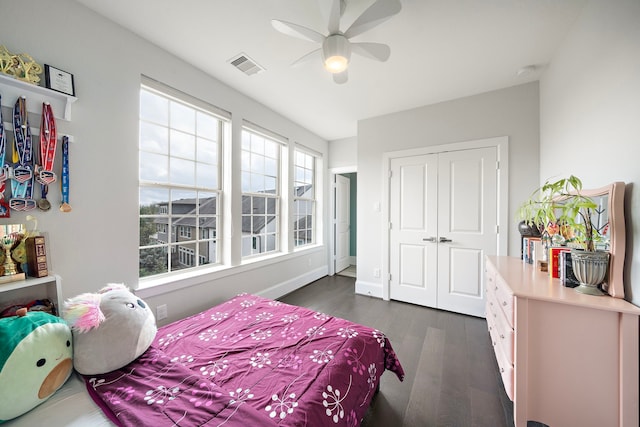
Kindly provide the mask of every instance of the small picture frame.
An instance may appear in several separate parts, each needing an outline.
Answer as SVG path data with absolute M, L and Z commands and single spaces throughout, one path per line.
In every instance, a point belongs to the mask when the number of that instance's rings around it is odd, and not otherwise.
M 45 64 L 45 83 L 47 88 L 72 96 L 75 96 L 74 76 L 72 74 L 49 65 Z

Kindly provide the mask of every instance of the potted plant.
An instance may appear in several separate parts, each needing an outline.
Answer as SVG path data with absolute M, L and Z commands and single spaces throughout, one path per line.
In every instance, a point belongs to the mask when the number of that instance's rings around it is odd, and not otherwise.
M 522 203 L 518 210 L 518 217 L 531 226 L 537 226 L 541 230 L 543 237 L 554 244 L 565 244 L 571 247 L 573 271 L 580 284 L 575 291 L 592 295 L 605 295 L 597 286 L 603 282 L 605 277 L 609 260 L 609 253 L 605 251 L 595 251 L 595 243 L 601 237 L 592 221 L 592 211 L 598 207 L 592 199 L 581 194 L 582 186 L 581 180 L 572 174 L 570 177 L 547 182 L 533 192 L 530 198 Z

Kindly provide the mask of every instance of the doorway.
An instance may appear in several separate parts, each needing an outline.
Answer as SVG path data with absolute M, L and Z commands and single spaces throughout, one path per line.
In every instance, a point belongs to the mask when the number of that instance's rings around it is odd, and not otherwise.
M 334 175 L 334 231 L 334 259 L 333 265 L 335 273 L 339 275 L 356 278 L 357 274 L 357 202 L 357 173 L 353 172 L 347 172 Z

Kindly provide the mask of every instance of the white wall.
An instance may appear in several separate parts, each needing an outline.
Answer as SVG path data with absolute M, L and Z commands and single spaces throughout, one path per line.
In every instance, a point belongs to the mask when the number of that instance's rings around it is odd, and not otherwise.
M 627 298 L 636 304 L 640 304 L 640 156 L 640 0 L 592 0 L 585 8 L 566 39 L 560 47 L 540 81 L 541 127 L 540 162 L 540 182 L 553 177 L 574 174 L 582 179 L 586 188 L 598 188 L 615 181 L 627 182 L 626 203 L 627 246 L 625 273 L 625 291 Z
M 330 141 L 329 144 L 329 160 L 328 169 L 337 169 L 357 166 L 357 137 L 352 137 Z
M 382 192 L 384 185 L 382 154 L 386 152 L 501 136 L 509 136 L 509 220 L 513 218 L 519 201 L 527 197 L 538 182 L 539 102 L 538 84 L 535 82 L 460 99 L 360 121 L 358 125 L 357 159 L 358 163 L 358 227 L 360 231 L 357 241 L 358 251 L 357 257 L 358 273 L 357 288 L 372 290 L 379 289 L 382 296 L 382 278 L 373 277 L 374 269 L 382 269 L 383 237 L 387 231 L 381 222 L 382 214 L 374 209 L 375 204 L 383 202 L 384 196 Z M 519 256 L 520 246 L 516 223 L 512 220 L 509 229 L 509 255 Z
M 47 1 L 25 0 L 21 1 L 3 1 L 0 16 L 0 40 L 11 52 L 27 52 L 39 62 L 49 64 L 74 74 L 78 101 L 72 106 L 72 122 L 58 122 L 59 132 L 72 134 L 77 142 L 70 147 L 72 212 L 64 215 L 56 209 L 61 198 L 56 185 L 51 187 L 49 197 L 55 208 L 46 213 L 36 212 L 41 230 L 47 233 L 51 270 L 62 277 L 64 297 L 70 297 L 82 292 L 94 292 L 108 282 L 123 282 L 135 288 L 138 280 L 138 100 L 141 73 L 233 113 L 234 146 L 239 147 L 239 131 L 243 118 L 311 148 L 328 156 L 327 142 L 249 98 L 235 91 L 184 62 L 71 0 Z M 189 314 L 243 291 L 261 292 L 275 285 L 296 286 L 309 278 L 326 274 L 327 249 L 323 246 L 310 251 L 297 252 L 282 264 L 258 263 L 237 269 L 242 273 L 204 277 L 183 282 L 184 289 L 156 296 L 143 291 L 149 305 L 168 303 L 169 321 Z M 24 222 L 24 215 L 13 213 L 10 222 Z M 39 117 L 31 117 L 32 124 L 39 123 Z M 326 216 L 328 209 L 325 202 L 322 215 Z M 239 163 L 239 155 L 233 155 L 233 161 Z M 242 233 L 237 229 L 229 239 Z M 271 290 L 268 294 L 272 296 L 279 291 Z M 16 100 L 2 100 L 11 104 Z M 326 232 L 321 238 L 326 242 Z

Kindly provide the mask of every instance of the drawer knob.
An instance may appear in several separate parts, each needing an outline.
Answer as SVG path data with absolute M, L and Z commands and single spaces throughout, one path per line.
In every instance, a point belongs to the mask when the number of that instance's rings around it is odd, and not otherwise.
M 490 325 L 489 328 L 490 332 L 492 329 L 492 327 Z
M 503 306 L 507 306 L 507 302 L 505 302 L 507 301 L 503 302 Z
M 500 336 L 501 339 L 504 339 L 505 337 L 502 333 Z
M 498 290 L 498 287 L 496 285 L 494 290 Z
M 501 373 L 504 373 L 504 368 L 500 368 Z

